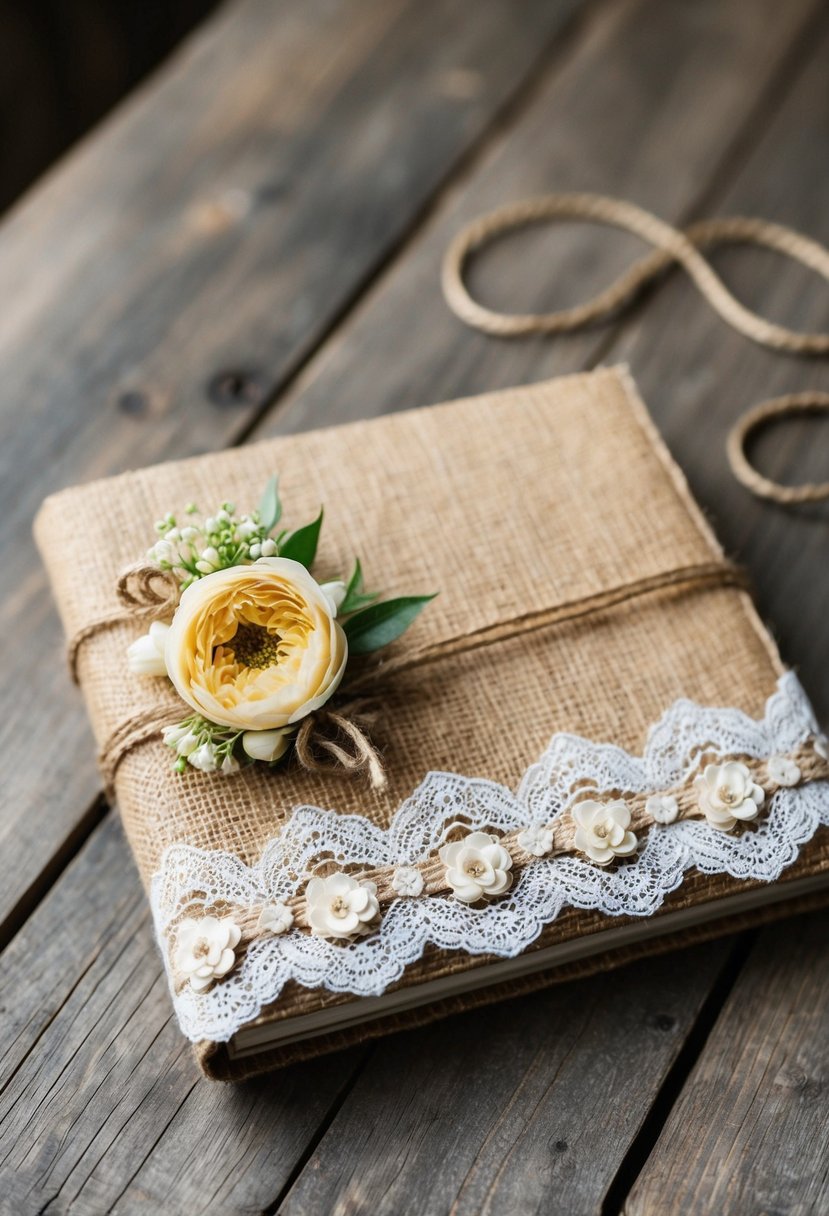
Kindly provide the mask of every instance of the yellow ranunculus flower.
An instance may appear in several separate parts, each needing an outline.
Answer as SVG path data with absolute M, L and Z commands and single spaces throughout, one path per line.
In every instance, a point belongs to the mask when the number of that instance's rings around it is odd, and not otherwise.
M 348 652 L 346 636 L 336 619 L 336 605 L 302 565 L 290 559 L 274 557 L 217 571 L 191 584 L 182 595 L 166 640 L 164 656 L 168 675 L 184 701 L 210 721 L 232 729 L 264 731 L 292 725 L 324 704 L 336 689 L 345 669 Z

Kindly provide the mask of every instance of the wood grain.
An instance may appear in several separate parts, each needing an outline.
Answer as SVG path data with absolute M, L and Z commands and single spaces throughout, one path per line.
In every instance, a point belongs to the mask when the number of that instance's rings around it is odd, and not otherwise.
M 728 951 L 723 942 L 662 958 L 463 1016 L 423 1031 L 397 1036 L 380 1044 L 279 1211 L 287 1216 L 311 1212 L 394 1214 L 415 1209 L 421 1216 L 543 1212 L 555 1216 L 601 1211 L 602 1199 L 694 1021 Z
M 624 1209 L 626 1216 L 654 1216 L 666 1212 L 682 1212 L 684 1216 L 762 1212 L 791 1216 L 825 1212 L 829 1205 L 829 918 L 825 912 L 762 931 L 749 960 Z
M 448 197 L 402 259 L 379 283 L 256 431 L 262 435 L 296 431 L 550 377 L 589 366 L 609 344 L 615 329 L 608 326 L 556 339 L 499 340 L 469 330 L 446 309 L 439 282 L 441 260 L 451 238 L 468 221 L 501 203 L 552 191 L 593 191 L 628 198 L 679 225 L 709 206 L 708 195 L 715 182 L 739 166 L 738 153 L 759 136 L 782 79 L 790 77 L 792 49 L 802 51 L 804 28 L 811 37 L 816 9 L 810 4 L 795 10 L 768 0 L 747 3 L 649 4 L 626 0 L 592 23 L 574 56 L 539 90 L 534 107 L 481 160 Z M 583 301 L 603 287 L 644 248 L 636 239 L 589 225 L 563 225 L 557 229 L 532 230 L 501 242 L 471 267 L 476 295 L 497 308 L 543 312 Z
M 61 485 L 159 459 L 220 447 L 236 439 L 409 229 L 441 183 L 532 76 L 578 1 L 525 0 L 520 21 L 509 20 L 510 0 L 479 0 L 472 22 L 462 1 L 368 0 L 359 4 L 321 0 L 275 6 L 271 0 L 243 0 L 224 9 L 161 76 L 150 83 L 7 221 L 0 235 L 0 287 L 13 302 L 0 335 L 0 545 L 0 619 L 4 636 L 13 637 L 0 696 L 0 747 L 14 747 L 18 762 L 4 784 L 0 847 L 0 929 L 9 916 L 13 925 L 88 828 L 99 783 L 81 701 L 67 686 L 60 638 L 42 570 L 32 554 L 31 520 L 42 496 Z M 18 724 L 37 715 L 38 738 Z
M 423 1192 L 428 1211 L 445 1211 L 454 1196 L 460 1211 L 556 1210 L 597 1212 L 710 990 L 725 947 L 712 947 L 465 1017 L 436 1030 L 391 1039 L 378 1048 L 317 1147 L 311 1149 L 365 1057 L 351 1054 L 234 1090 L 195 1082 L 187 1050 L 174 1027 L 138 884 L 121 835 L 107 819 L 4 955 L 5 1005 L 15 1013 L 0 1026 L 4 1089 L 0 1098 L 0 1175 L 14 1215 L 31 1211 L 259 1211 L 283 1199 L 286 1210 L 366 1210 Z M 290 427 L 397 407 L 585 365 L 606 346 L 608 332 L 562 343 L 498 344 L 461 330 L 442 309 L 434 279 L 444 240 L 462 216 L 528 189 L 589 186 L 635 197 L 678 219 L 692 212 L 706 190 L 718 199 L 780 102 L 813 8 L 807 5 L 628 2 L 594 12 L 550 81 L 537 89 L 393 268 L 313 365 L 272 426 Z M 48 736 L 64 746 L 37 775 L 15 733 L 27 778 L 14 792 L 25 808 L 19 827 L 38 866 L 87 812 L 93 789 L 79 707 L 68 697 L 41 599 L 35 611 L 21 581 L 12 617 L 30 673 L 32 706 L 53 699 Z M 605 280 L 609 250 L 591 234 L 568 235 L 528 267 L 505 248 L 483 269 L 482 286 L 497 300 L 540 302 L 565 282 L 576 296 Z M 63 456 L 56 476 L 82 475 L 129 457 L 121 426 L 81 421 L 74 457 Z M 139 411 L 128 415 L 137 460 L 152 458 L 153 433 L 174 451 L 186 414 L 167 424 Z M 281 297 L 253 275 L 256 286 L 237 334 L 265 332 Z M 807 116 L 790 105 L 758 157 L 766 176 Z M 260 405 L 242 404 L 231 426 L 221 411 L 191 415 L 215 425 L 217 444 L 241 432 Z M 208 347 L 187 349 L 190 403 L 210 364 Z M 651 312 L 635 332 L 651 350 L 661 332 Z M 653 369 L 654 383 L 673 382 L 674 349 Z M 809 174 L 818 154 L 807 140 L 792 173 Z M 121 314 L 102 330 L 127 346 L 130 337 Z M 729 351 L 711 372 L 733 384 Z M 79 368 L 91 351 L 81 325 L 75 357 Z M 22 465 L 18 480 L 41 459 L 46 436 Z M 45 814 L 57 818 L 54 842 L 42 842 Z M 43 941 L 49 943 L 32 979 L 27 972 Z M 754 298 L 763 307 L 771 284 L 762 281 Z M 619 1025 L 625 1028 L 617 1054 L 608 1048 Z M 684 426 L 673 405 L 679 457 Z M 176 335 L 165 336 L 168 363 L 172 367 Z M 82 410 L 72 379 L 69 410 Z M 20 851 L 7 862 L 10 873 L 22 866 Z
M 762 349 L 734 334 L 707 309 L 688 282 L 678 274 L 642 312 L 640 324 L 629 327 L 622 342 L 609 348 L 605 358 L 628 358 L 660 429 L 688 475 L 694 494 L 710 514 L 722 544 L 748 569 L 761 612 L 770 620 L 785 660 L 798 669 L 820 719 L 829 723 L 829 632 L 825 627 L 829 593 L 829 564 L 825 558 L 829 504 L 786 510 L 753 498 L 730 475 L 725 454 L 725 435 L 742 410 L 757 401 L 791 391 L 829 388 L 829 360 L 788 358 Z M 716 199 L 716 210 L 732 214 L 757 214 L 795 227 L 829 245 L 829 158 L 815 151 L 829 146 L 829 94 L 825 86 L 825 67 L 829 53 L 829 23 L 824 23 L 823 32 L 813 40 L 807 64 L 752 151 Z M 717 264 L 740 297 L 771 317 L 803 330 L 829 328 L 829 293 L 826 283 L 784 259 L 740 249 L 717 258 Z M 825 420 L 792 423 L 768 433 L 756 454 L 765 471 L 785 481 L 819 480 L 829 475 L 829 425 Z
M 362 1058 L 358 1050 L 234 1088 L 198 1081 L 189 1047 L 173 1020 L 166 982 L 161 974 L 146 900 L 131 866 L 120 826 L 112 815 L 91 839 L 4 953 L 0 983 L 0 1212 L 13 1216 L 47 1210 L 99 1216 L 117 1205 L 120 1211 L 248 1213 L 262 1210 L 285 1182 L 308 1141 Z M 130 1200 L 124 1207 L 118 1200 L 133 1180 Z M 153 1165 L 142 1168 L 152 1152 Z

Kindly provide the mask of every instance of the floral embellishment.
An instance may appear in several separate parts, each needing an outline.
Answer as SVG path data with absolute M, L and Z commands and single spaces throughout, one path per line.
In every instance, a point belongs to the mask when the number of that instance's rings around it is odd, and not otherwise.
M 267 904 L 262 908 L 257 924 L 258 930 L 278 935 L 287 933 L 294 924 L 294 915 L 290 908 L 281 901 L 274 904 Z
M 148 632 L 140 637 L 127 648 L 128 665 L 131 672 L 140 676 L 163 677 L 168 675 L 164 656 L 165 644 L 169 626 L 161 621 L 155 621 L 150 626 Z
M 787 757 L 779 755 L 774 755 L 767 760 L 767 770 L 770 777 L 777 785 L 784 787 L 793 787 L 800 781 L 802 775 L 800 767 L 795 761 Z
M 483 898 L 501 895 L 510 887 L 512 879 L 512 858 L 497 836 L 476 830 L 459 841 L 447 844 L 439 849 L 439 856 L 446 868 L 446 880 L 456 899 L 466 903 L 474 903 Z
M 342 872 L 336 872 L 324 878 L 315 877 L 310 880 L 306 889 L 307 917 L 313 935 L 342 940 L 370 932 L 371 922 L 378 917 L 380 912 L 375 883 L 367 881 L 359 881 Z
M 541 825 L 530 825 L 519 833 L 517 837 L 517 842 L 520 848 L 532 856 L 541 857 L 550 853 L 553 849 L 554 837 L 554 832 L 552 828 Z
M 765 794 L 762 788 L 752 780 L 750 771 L 744 763 L 737 761 L 729 761 L 722 764 L 708 764 L 701 775 L 694 782 L 698 792 L 699 805 L 711 826 L 724 831 L 731 830 L 738 821 L 748 821 L 756 818 L 765 800 Z
M 173 958 L 174 966 L 189 982 L 191 988 L 197 992 L 203 992 L 215 979 L 219 979 L 230 971 L 235 961 L 235 950 L 241 938 L 241 930 L 232 919 L 208 915 L 203 917 L 189 917 L 182 920 L 176 929 L 176 943 Z
M 400 866 L 394 872 L 391 885 L 394 891 L 401 897 L 417 897 L 422 893 L 424 886 L 423 876 L 419 869 L 413 866 Z
M 237 731 L 268 731 L 289 726 L 322 706 L 335 691 L 343 675 L 348 654 L 346 635 L 331 610 L 331 602 L 302 564 L 284 557 L 264 558 L 250 566 L 238 566 L 216 572 L 191 584 L 183 593 L 165 641 L 165 658 L 168 675 L 184 703 L 211 723 Z
M 814 738 L 813 745 L 814 749 L 818 756 L 825 760 L 829 761 L 829 738 L 825 735 L 819 735 Z
M 637 846 L 637 836 L 629 828 L 631 818 L 629 809 L 622 799 L 609 802 L 586 800 L 575 804 L 570 810 L 576 825 L 574 840 L 575 847 L 599 865 L 608 865 L 617 856 L 627 856 L 634 852 Z
M 645 807 L 646 812 L 658 823 L 665 825 L 675 822 L 679 814 L 679 806 L 677 798 L 671 794 L 657 794 L 649 797 L 646 802 Z
M 311 575 L 323 520 L 322 508 L 315 520 L 293 531 L 276 530 L 283 510 L 275 476 L 269 482 L 257 511 L 237 517 L 235 504 L 226 501 L 213 515 L 199 521 L 195 503 L 186 507 L 187 522 L 180 523 L 171 512 L 155 524 L 158 538 L 146 555 L 173 585 L 172 603 L 176 604 L 171 622 L 158 621 L 128 648 L 128 665 L 136 675 L 168 677 L 191 715 L 164 732 L 164 741 L 176 754 L 174 768 L 181 773 L 190 766 L 205 772 L 233 773 L 251 760 L 275 765 L 288 753 L 300 723 L 318 712 L 338 690 L 350 656 L 369 653 L 394 641 L 409 627 L 433 595 L 406 596 L 385 600 L 364 588 L 360 561 L 356 560 L 350 578 L 319 582 Z M 359 752 L 375 786 L 382 785 L 382 765 L 361 731 Z

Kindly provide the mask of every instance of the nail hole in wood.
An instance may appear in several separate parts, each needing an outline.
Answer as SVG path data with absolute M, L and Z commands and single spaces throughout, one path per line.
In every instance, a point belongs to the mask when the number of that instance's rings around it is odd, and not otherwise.
M 671 1015 L 664 1013 L 660 1013 L 653 1016 L 651 1023 L 654 1028 L 663 1032 L 668 1032 L 673 1030 L 676 1025 L 676 1019 Z
M 131 416 L 140 416 L 146 413 L 149 407 L 149 398 L 145 392 L 135 389 L 122 391 L 117 398 L 117 407 L 124 414 Z
M 222 406 L 249 406 L 261 403 L 265 395 L 264 379 L 259 372 L 247 370 L 230 370 L 219 371 L 208 381 L 207 392 L 208 398 L 215 404 Z

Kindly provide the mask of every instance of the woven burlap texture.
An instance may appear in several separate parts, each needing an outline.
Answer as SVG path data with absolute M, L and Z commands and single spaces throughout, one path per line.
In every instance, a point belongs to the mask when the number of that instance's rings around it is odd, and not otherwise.
M 517 626 L 495 645 L 375 680 L 384 708 L 378 742 L 384 753 L 389 785 L 380 793 L 353 779 L 311 775 L 290 764 L 273 772 L 255 765 L 234 778 L 171 771 L 171 754 L 157 739 L 132 750 L 118 767 L 116 787 L 121 814 L 144 881 L 148 882 L 172 842 L 231 851 L 252 863 L 298 804 L 362 813 L 382 827 L 430 769 L 487 777 L 513 788 L 556 731 L 570 731 L 639 752 L 650 724 L 678 697 L 740 708 L 760 717 L 782 667 L 746 593 L 732 588 L 666 589 L 592 616 L 522 635 L 518 621 L 532 613 L 723 556 L 623 369 L 612 368 L 163 465 L 59 492 L 43 503 L 35 533 L 52 581 L 67 637 L 117 609 L 116 576 L 154 541 L 154 520 L 194 500 L 208 514 L 228 498 L 244 511 L 255 505 L 268 476 L 279 472 L 287 527 L 306 522 L 324 504 L 325 520 L 315 575 L 322 580 L 345 574 L 359 554 L 368 586 L 393 594 L 440 592 L 407 634 L 388 651 L 437 645 L 497 624 Z M 133 714 L 177 704 L 167 681 L 137 678 L 128 673 L 124 651 L 146 624 L 124 622 L 101 629 L 79 647 L 77 670 L 99 746 Z M 435 975 L 451 962 L 436 957 L 429 965 Z

